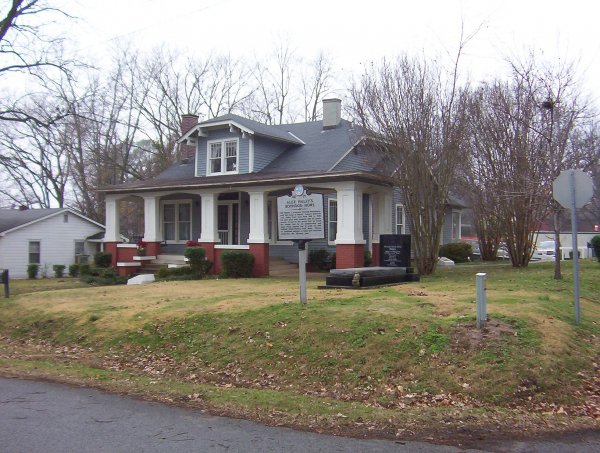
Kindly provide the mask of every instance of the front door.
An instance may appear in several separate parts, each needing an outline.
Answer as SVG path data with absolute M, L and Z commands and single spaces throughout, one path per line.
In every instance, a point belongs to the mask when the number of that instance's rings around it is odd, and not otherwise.
M 218 206 L 218 232 L 221 244 L 231 245 L 235 245 L 239 244 L 239 202 L 232 202 L 234 203 L 220 204 Z

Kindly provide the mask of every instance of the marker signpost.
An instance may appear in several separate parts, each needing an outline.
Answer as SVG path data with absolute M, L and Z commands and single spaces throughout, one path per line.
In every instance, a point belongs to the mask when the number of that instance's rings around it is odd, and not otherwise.
M 578 232 L 576 210 L 582 207 L 589 202 L 593 194 L 593 185 L 592 178 L 586 173 L 580 170 L 575 169 L 563 170 L 553 183 L 553 193 L 554 199 L 560 203 L 563 207 L 571 210 L 571 225 L 574 283 L 575 320 L 578 325 L 580 322 L 579 271 L 579 256 L 577 240 Z
M 294 187 L 291 196 L 282 196 L 277 198 L 278 222 L 278 240 L 292 240 L 298 244 L 299 254 L 300 303 L 306 304 L 306 270 L 307 256 L 306 243 L 313 239 L 324 239 L 324 225 L 323 194 L 308 194 L 303 185 L 299 184 Z

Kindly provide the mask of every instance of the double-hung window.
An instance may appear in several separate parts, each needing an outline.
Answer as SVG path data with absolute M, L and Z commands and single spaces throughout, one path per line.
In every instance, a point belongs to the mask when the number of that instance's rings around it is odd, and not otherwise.
M 29 264 L 40 264 L 41 260 L 41 242 L 39 241 L 29 241 L 28 254 L 28 260 Z
M 337 234 L 338 213 L 337 206 L 337 199 L 328 199 L 328 244 L 334 244 Z
M 212 141 L 208 142 L 208 175 L 214 175 L 234 173 L 238 173 L 238 139 L 228 140 Z
M 405 213 L 404 206 L 401 204 L 396 204 L 395 216 L 395 220 L 396 234 L 405 234 Z

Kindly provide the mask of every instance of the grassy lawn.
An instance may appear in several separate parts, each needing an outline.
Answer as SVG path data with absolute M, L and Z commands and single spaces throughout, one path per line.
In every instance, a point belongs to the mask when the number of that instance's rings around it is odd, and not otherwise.
M 600 264 L 588 261 L 581 263 L 581 325 L 575 326 L 570 263 L 564 264 L 564 281 L 553 281 L 552 263 L 537 263 L 518 271 L 506 265 L 464 266 L 441 270 L 421 282 L 369 290 L 317 290 L 323 279 L 309 281 L 308 305 L 299 305 L 297 282 L 292 279 L 212 280 L 162 283 L 129 287 L 88 287 L 70 279 L 13 282 L 11 300 L 0 299 L 0 372 L 89 381 L 114 390 L 129 391 L 269 421 L 274 410 L 286 424 L 309 427 L 321 416 L 321 426 L 358 426 L 386 436 L 397 434 L 401 425 L 404 438 L 441 423 L 453 427 L 476 421 L 479 426 L 514 425 L 515 417 L 531 429 L 556 426 L 579 427 L 597 426 L 588 406 L 591 387 L 595 389 L 600 348 Z M 487 272 L 489 327 L 479 332 L 475 327 L 475 272 Z

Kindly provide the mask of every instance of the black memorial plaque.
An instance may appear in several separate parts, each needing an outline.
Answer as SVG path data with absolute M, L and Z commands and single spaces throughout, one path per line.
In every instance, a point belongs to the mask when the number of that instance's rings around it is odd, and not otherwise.
M 407 234 L 384 234 L 380 236 L 380 266 L 387 267 L 410 267 L 411 245 L 411 236 Z

